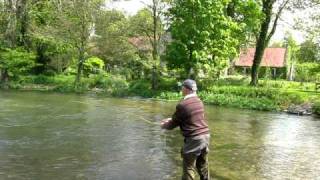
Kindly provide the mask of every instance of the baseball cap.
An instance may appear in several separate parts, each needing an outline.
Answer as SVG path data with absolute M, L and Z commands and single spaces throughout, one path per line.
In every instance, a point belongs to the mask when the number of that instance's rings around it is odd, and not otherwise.
M 183 86 L 188 89 L 193 91 L 197 91 L 197 86 L 195 81 L 190 79 L 185 80 L 182 84 L 182 86 Z

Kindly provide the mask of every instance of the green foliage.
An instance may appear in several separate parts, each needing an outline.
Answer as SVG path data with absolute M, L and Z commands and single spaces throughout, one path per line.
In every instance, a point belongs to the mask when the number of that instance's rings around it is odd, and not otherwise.
M 90 83 L 90 88 L 98 88 L 103 89 L 104 92 L 111 95 L 116 96 L 126 96 L 128 92 L 128 90 L 129 84 L 121 77 L 117 76 L 113 76 L 106 74 L 101 74 L 93 76 L 90 78 L 94 80 Z
M 231 77 L 216 79 L 209 78 L 207 79 L 203 79 L 199 81 L 198 82 L 198 86 L 200 90 L 209 90 L 207 89 L 211 87 L 207 85 L 224 86 L 230 86 L 228 85 L 236 86 L 241 86 L 245 84 L 248 84 L 249 80 L 247 77 L 239 76 L 229 76 Z
M 89 74 L 99 74 L 103 72 L 104 71 L 104 67 L 105 67 L 104 61 L 97 57 L 92 57 L 88 59 L 84 62 L 84 64 L 83 71 L 84 75 L 89 76 Z
M 307 39 L 300 45 L 300 49 L 298 53 L 298 59 L 301 63 L 310 62 L 319 62 L 320 60 L 320 48 L 319 44 L 315 43 L 312 39 Z
M 313 112 L 318 115 L 320 115 L 320 100 L 316 101 L 313 105 Z
M 44 85 L 53 84 L 55 83 L 55 81 L 53 77 L 49 77 L 44 75 L 40 75 L 36 76 L 31 76 L 29 80 L 28 78 L 27 82 L 25 78 L 24 83 L 29 82 L 27 83 L 36 84 L 46 84 Z
M 266 80 L 262 79 L 259 84 L 258 88 L 273 89 L 279 89 L 283 91 L 289 90 L 304 91 L 314 91 L 315 87 L 315 83 L 311 83 L 306 82 L 302 84 L 301 82 L 290 81 L 282 80 Z M 218 79 L 219 80 L 213 79 L 205 79 L 198 81 L 198 85 L 200 90 L 207 91 L 212 86 L 217 86 L 221 87 L 226 86 L 237 86 L 248 87 L 246 86 L 249 82 L 249 78 L 248 77 L 240 76 L 230 76 L 230 77 Z
M 318 81 L 320 81 L 320 63 L 301 63 L 296 65 L 296 69 L 295 80 L 303 82 Z
M 35 56 L 34 54 L 23 49 L 4 49 L 0 51 L 0 69 L 5 70 L 7 70 L 10 77 L 15 77 L 22 74 L 27 72 L 36 66 L 35 60 Z
M 260 29 L 261 20 L 263 17 L 262 11 L 261 13 L 259 2 L 255 0 L 248 0 L 244 1 L 240 0 L 231 0 L 228 2 L 228 6 L 226 10 L 227 11 L 227 15 L 235 22 L 239 25 L 239 31 L 234 31 L 232 35 L 240 41 L 239 46 L 242 47 L 246 47 L 251 45 L 250 42 L 252 39 L 256 38 Z
M 226 106 L 241 108 L 251 109 L 260 110 L 279 110 L 279 108 L 277 104 L 271 100 L 266 98 L 251 98 L 239 96 L 221 94 L 217 94 L 209 93 L 203 92 L 205 93 L 200 93 L 199 96 L 206 102 L 210 104 Z
M 70 66 L 66 68 L 64 72 L 65 75 L 76 75 L 77 73 L 76 67 L 74 66 Z
M 307 102 L 313 102 L 317 95 L 313 95 L 308 92 L 301 91 L 300 83 L 296 82 L 280 81 L 263 81 L 259 87 L 243 86 L 249 81 L 240 77 L 235 77 L 232 81 L 229 79 L 214 81 L 205 81 L 199 82 L 199 90 L 198 94 L 205 103 L 210 104 L 242 108 L 261 110 L 281 110 L 285 109 L 292 104 L 301 104 Z M 157 91 L 152 90 L 150 82 L 147 80 L 139 80 L 128 82 L 122 77 L 104 73 L 102 74 L 92 75 L 88 78 L 83 78 L 76 90 L 74 87 L 74 76 L 56 75 L 58 76 L 46 76 L 42 75 L 36 76 L 21 76 L 18 80 L 10 82 L 9 87 L 17 89 L 21 88 L 34 89 L 45 89 L 60 92 L 74 92 L 83 93 L 91 91 L 102 94 L 120 97 L 127 96 L 139 96 L 147 98 L 151 98 L 171 100 L 180 100 L 182 96 L 178 87 L 176 79 L 166 78 L 161 78 L 160 83 L 161 90 Z M 314 82 L 313 85 L 306 83 L 309 89 L 314 88 Z
M 180 91 L 181 88 L 178 86 L 177 81 L 175 78 L 167 78 L 161 77 L 163 78 L 160 78 L 159 82 L 159 86 L 158 88 L 165 91 L 178 91 L 176 92 Z
M 74 85 L 74 80 L 75 76 L 65 76 L 59 75 L 61 76 L 56 76 L 54 80 L 54 86 L 55 86 L 53 90 L 59 92 L 65 93 L 72 92 L 80 92 L 82 89 L 82 91 L 88 86 L 84 81 L 80 83 L 78 88 L 76 91 Z
M 291 104 L 300 104 L 308 101 L 309 96 L 305 93 L 295 92 L 297 91 L 287 92 L 277 89 L 273 89 L 259 88 L 240 86 L 225 86 L 221 87 L 213 86 L 206 91 L 200 91 L 198 94 L 205 103 L 233 107 L 250 109 L 261 110 L 280 110 L 285 109 Z M 161 93 L 160 98 L 177 100 L 181 98 L 181 94 L 180 96 L 179 93 Z
M 160 94 L 155 97 L 159 99 L 174 100 L 181 100 L 182 96 L 180 93 L 174 92 L 161 92 Z
M 73 51 L 72 50 L 73 46 L 63 41 L 61 41 L 52 37 L 43 36 L 39 35 L 36 35 L 32 37 L 32 45 L 35 52 L 37 56 L 36 61 L 38 65 L 34 70 L 36 74 L 52 73 L 59 72 L 61 73 L 63 69 L 70 65 L 70 60 L 72 56 Z
M 0 11 L 0 44 L 2 48 L 5 44 L 3 41 L 4 41 L 4 35 L 5 37 L 4 33 L 5 35 L 7 21 L 8 19 L 7 20 L 7 15 L 8 14 L 4 13 L 4 11 Z M 5 8 L 5 5 L 2 0 L 0 3 L 0 8 L 3 9 Z
M 227 61 L 230 57 L 234 57 L 237 53 L 236 47 L 239 43 L 237 39 L 232 36 L 232 31 L 236 31 L 239 30 L 239 26 L 235 23 L 223 13 L 223 10 L 226 5 L 226 2 L 218 1 L 211 1 L 202 0 L 198 1 L 174 1 L 170 10 L 169 9 L 172 21 L 170 29 L 172 35 L 173 41 L 167 48 L 169 66 L 174 67 L 182 67 L 186 69 L 187 73 L 191 68 L 196 71 L 200 69 L 203 65 L 214 66 L 219 69 L 225 68 L 226 64 L 222 61 Z
M 94 40 L 97 45 L 97 49 L 93 53 L 100 57 L 101 57 L 107 62 L 105 63 L 112 67 L 121 63 L 128 61 L 131 56 L 133 56 L 131 51 L 131 47 L 128 41 L 127 42 L 128 36 L 127 37 L 128 32 L 126 31 L 128 28 L 128 22 L 126 18 L 122 12 L 114 10 L 110 11 L 104 11 L 100 13 L 97 17 L 96 22 L 96 32 L 97 36 Z
M 314 91 L 315 87 L 314 88 L 314 83 L 305 83 L 301 84 L 300 82 L 287 81 L 283 80 L 261 80 L 259 87 L 275 88 L 285 90 L 289 90 L 289 89 L 293 90 L 310 91 Z
M 145 36 L 146 31 L 151 34 L 153 32 L 151 32 L 153 25 L 153 18 L 152 13 L 148 8 L 144 8 L 144 9 L 139 10 L 135 16 L 130 17 L 130 32 L 129 30 L 130 36 L 135 37 L 135 36 L 137 37 L 143 35 Z M 159 29 L 161 28 L 159 24 Z
M 144 97 L 152 97 L 152 94 L 150 82 L 146 80 L 136 80 L 138 81 L 134 81 L 130 83 L 129 88 L 129 92 L 132 94 L 138 95 Z

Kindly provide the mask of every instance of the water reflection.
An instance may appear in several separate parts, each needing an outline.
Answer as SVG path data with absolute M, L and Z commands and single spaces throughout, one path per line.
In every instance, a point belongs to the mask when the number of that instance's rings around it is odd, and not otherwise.
M 175 107 L 175 103 L 135 99 L 118 99 L 73 95 L 67 95 L 29 92 L 6 92 L 0 91 L 0 179 L 123 179 L 177 179 L 181 173 L 181 165 L 180 150 L 183 140 L 178 129 L 168 132 L 160 129 L 155 123 L 163 118 L 171 115 Z M 300 117 L 283 114 L 231 109 L 206 106 L 206 110 L 212 135 L 210 159 L 210 172 L 214 179 L 316 179 L 320 176 L 320 122 L 312 117 Z
M 320 164 L 319 151 L 320 144 L 319 141 L 320 133 L 316 121 L 310 121 L 310 118 L 283 115 L 279 117 L 268 126 L 268 133 L 264 138 L 265 151 L 263 152 L 260 164 L 261 164 L 261 177 L 269 179 L 283 179 L 283 177 L 287 177 L 289 179 L 315 179 L 319 177 Z
M 210 155 L 211 161 L 211 174 L 218 179 L 312 179 L 317 179 L 319 176 L 320 145 L 319 140 L 319 121 L 315 121 L 314 117 L 300 117 L 277 113 L 270 113 L 211 107 L 209 106 L 207 110 L 210 118 L 210 126 L 213 130 L 212 147 L 213 151 Z
M 55 96 L 48 98 L 45 96 L 41 97 L 42 102 L 33 94 L 27 94 L 27 96 L 18 95 L 12 102 L 0 103 L 3 109 L 11 109 L 11 113 L 5 114 L 6 118 L 1 118 L 1 125 L 6 124 L 1 129 L 0 137 L 2 141 L 7 142 L 1 144 L 1 155 L 0 159 L 1 165 L 0 170 L 2 179 L 55 179 L 58 173 L 61 179 L 69 179 L 83 176 L 88 166 L 87 160 L 90 155 L 87 147 L 89 142 L 85 136 L 75 136 L 76 133 L 83 124 L 84 120 L 80 115 L 85 108 L 83 105 L 72 106 L 68 111 L 69 114 L 74 114 L 76 118 L 76 122 L 69 119 L 61 119 L 56 116 L 59 111 L 60 113 L 66 104 L 63 101 L 55 99 L 59 96 Z

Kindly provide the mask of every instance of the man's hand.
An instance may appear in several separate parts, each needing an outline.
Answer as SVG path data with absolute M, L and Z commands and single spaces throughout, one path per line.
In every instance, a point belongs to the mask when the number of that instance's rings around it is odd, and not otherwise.
M 173 118 L 168 118 L 161 120 L 160 125 L 162 129 L 166 129 L 168 124 L 172 119 Z

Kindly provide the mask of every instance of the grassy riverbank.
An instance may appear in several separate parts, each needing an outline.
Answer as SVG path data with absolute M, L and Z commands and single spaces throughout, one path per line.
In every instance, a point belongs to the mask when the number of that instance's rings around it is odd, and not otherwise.
M 236 77 L 218 80 L 214 81 L 204 80 L 198 82 L 199 89 L 198 93 L 205 103 L 223 106 L 259 110 L 274 111 L 278 111 L 287 109 L 289 105 L 296 104 L 313 103 L 315 112 L 320 114 L 319 94 L 314 91 L 315 87 L 314 83 L 305 83 L 282 81 L 261 80 L 259 87 L 253 87 L 249 86 L 248 79 Z M 120 97 L 135 96 L 140 96 L 146 98 L 150 98 L 170 100 L 179 100 L 181 97 L 176 79 L 162 78 L 159 83 L 159 90 L 155 91 L 151 90 L 150 83 L 146 80 L 133 81 L 129 82 L 118 76 L 106 75 L 97 75 L 82 79 L 82 82 L 79 88 L 75 89 L 73 85 L 75 76 L 57 75 L 59 76 L 27 76 L 21 77 L 17 80 L 12 81 L 6 86 L 12 89 L 29 90 L 52 91 L 64 93 L 74 92 L 79 93 L 83 93 L 92 92 L 104 95 Z

